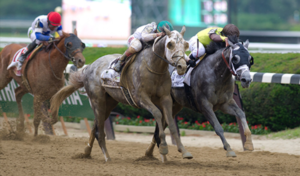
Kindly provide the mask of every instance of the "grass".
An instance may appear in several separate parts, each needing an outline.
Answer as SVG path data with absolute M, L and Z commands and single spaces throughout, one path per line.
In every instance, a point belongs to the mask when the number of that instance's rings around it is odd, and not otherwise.
M 269 136 L 268 134 L 268 138 L 275 139 L 291 139 L 300 138 L 300 127 L 293 129 L 289 129 L 279 132 L 270 134 Z
M 0 33 L 0 37 L 22 37 L 27 38 L 27 36 L 28 38 L 27 33 Z

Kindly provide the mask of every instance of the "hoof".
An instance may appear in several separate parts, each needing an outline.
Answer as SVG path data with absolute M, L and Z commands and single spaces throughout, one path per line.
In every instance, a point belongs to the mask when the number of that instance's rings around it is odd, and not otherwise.
M 146 150 L 145 155 L 147 157 L 153 157 L 153 152 Z
M 244 150 L 247 151 L 253 151 L 254 150 L 254 146 L 253 146 L 252 142 L 245 142 L 244 146 Z
M 192 159 L 193 157 L 191 153 L 187 152 L 186 151 L 183 155 L 182 153 L 183 159 Z
M 162 158 L 162 163 L 163 163 L 167 162 L 167 158 L 166 155 L 164 155 L 160 154 L 161 160 Z
M 159 148 L 159 153 L 163 155 L 169 154 L 168 153 L 168 146 L 166 145 L 167 146 L 160 145 Z
M 111 158 L 105 158 L 105 160 L 106 162 L 110 162 L 111 160 Z
M 231 150 L 232 151 L 227 151 L 226 156 L 229 157 L 236 157 L 236 156 L 235 152 Z
M 90 155 L 92 150 L 92 148 L 88 146 L 87 146 L 84 151 L 85 155 Z

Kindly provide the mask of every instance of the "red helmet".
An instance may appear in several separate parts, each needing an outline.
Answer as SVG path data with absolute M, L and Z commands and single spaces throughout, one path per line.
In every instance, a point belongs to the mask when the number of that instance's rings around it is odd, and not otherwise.
M 60 26 L 61 24 L 61 15 L 59 13 L 55 12 L 50 12 L 48 15 L 48 20 L 52 26 Z

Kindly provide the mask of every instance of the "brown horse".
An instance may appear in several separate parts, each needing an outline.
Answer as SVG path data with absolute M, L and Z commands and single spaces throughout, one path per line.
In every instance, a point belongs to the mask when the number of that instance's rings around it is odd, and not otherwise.
M 180 33 L 174 30 L 170 32 L 169 30 L 165 28 L 166 36 L 153 44 L 153 48 L 146 48 L 136 55 L 135 59 L 130 65 L 120 81 L 126 80 L 132 99 L 136 106 L 148 110 L 154 117 L 159 127 L 160 131 L 159 136 L 162 142 L 158 150 L 162 156 L 163 161 L 165 161 L 165 156 L 168 152 L 168 149 L 163 128 L 162 119 L 165 119 L 169 126 L 171 133 L 175 138 L 177 143 L 178 151 L 182 153 L 183 158 L 191 159 L 192 155 L 184 148 L 176 131 L 176 127 L 172 117 L 172 100 L 170 92 L 171 90 L 171 82 L 170 75 L 168 71 L 168 63 L 175 65 L 179 74 L 184 74 L 186 67 L 186 62 L 184 59 L 184 51 L 188 48 L 188 44 L 183 38 L 185 26 Z M 104 155 L 106 161 L 111 160 L 107 150 L 105 141 L 104 124 L 110 113 L 116 106 L 119 102 L 132 105 L 132 103 L 128 103 L 122 92 L 122 87 L 116 87 L 106 86 L 101 77 L 101 73 L 108 68 L 110 62 L 117 58 L 120 55 L 107 55 L 100 58 L 84 69 L 71 74 L 69 80 L 69 85 L 63 88 L 52 97 L 51 102 L 51 113 L 56 114 L 62 101 L 79 88 L 84 87 L 90 99 L 95 117 L 95 124 L 87 147 L 85 151 L 85 156 L 90 156 L 95 136 Z
M 7 70 L 8 65 L 10 64 L 15 54 L 22 46 L 18 44 L 11 44 L 2 49 L 0 56 L 0 90 L 4 88 L 13 78 L 20 86 L 15 89 L 15 96 L 19 111 L 19 117 L 17 121 L 17 130 L 20 132 L 24 132 L 24 115 L 22 107 L 21 100 L 24 94 L 29 93 L 34 94 L 34 121 L 35 131 L 34 135 L 37 136 L 38 132 L 38 128 L 41 119 L 45 122 L 54 123 L 57 121 L 48 119 L 47 102 L 65 83 L 63 73 L 70 60 L 78 67 L 82 67 L 85 63 L 85 59 L 82 53 L 85 46 L 77 36 L 77 33 L 75 29 L 75 35 L 64 33 L 59 40 L 53 43 L 54 46 L 49 46 L 49 51 L 48 52 L 44 50 L 39 52 L 27 63 L 26 70 L 27 79 L 30 86 L 30 91 L 26 88 L 20 76 L 16 76 L 13 70 Z M 58 119 L 55 115 L 52 119 Z M 23 69 L 26 64 L 25 62 L 22 69 Z M 24 75 L 24 70 L 22 70 L 22 71 Z

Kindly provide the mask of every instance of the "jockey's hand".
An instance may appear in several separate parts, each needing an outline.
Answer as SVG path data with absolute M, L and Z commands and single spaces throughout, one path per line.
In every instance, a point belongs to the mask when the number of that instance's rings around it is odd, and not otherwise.
M 194 60 L 190 60 L 187 62 L 190 66 L 191 67 L 195 67 L 196 65 L 196 61 Z
M 158 33 L 156 33 L 156 37 L 164 36 L 164 33 L 162 32 Z
M 225 40 L 226 46 L 227 48 L 229 46 L 228 42 L 228 38 L 226 36 Z
M 46 46 L 50 43 L 47 41 L 42 41 L 42 43 L 45 47 Z
M 51 42 L 55 41 L 55 37 L 50 37 L 48 42 L 50 43 Z

